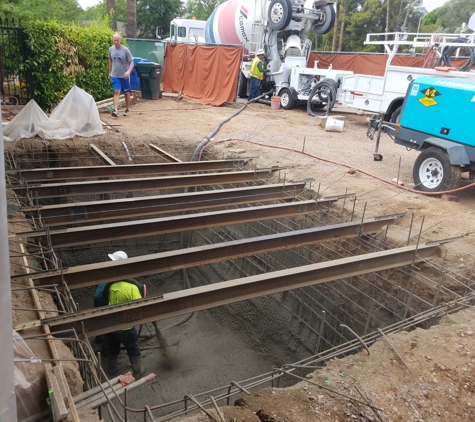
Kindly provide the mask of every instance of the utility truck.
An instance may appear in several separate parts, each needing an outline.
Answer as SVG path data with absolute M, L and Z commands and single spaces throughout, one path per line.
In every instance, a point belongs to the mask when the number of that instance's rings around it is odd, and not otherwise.
M 462 173 L 468 172 L 471 179 L 475 173 L 475 80 L 429 77 L 423 76 L 410 82 L 397 123 L 384 122 L 379 114 L 371 117 L 369 136 L 374 134 L 377 129 L 380 136 L 381 132 L 391 135 L 395 143 L 420 152 L 413 166 L 413 177 L 416 188 L 422 191 L 431 192 L 439 192 L 453 189 L 459 185 Z M 376 150 L 378 154 L 379 140 L 378 135 Z M 379 160 L 383 159 L 381 154 Z
M 325 0 L 228 0 L 216 8 L 206 22 L 205 37 L 207 44 L 243 45 L 243 56 L 238 93 L 242 97 L 246 95 L 249 89 L 249 78 L 252 61 L 258 49 L 263 49 L 265 53 L 265 62 L 268 70 L 263 83 L 263 91 L 274 89 L 276 95 L 280 96 L 281 106 L 285 109 L 291 109 L 298 101 L 306 101 L 318 107 L 327 104 L 330 108 L 338 95 L 343 96 L 340 86 L 342 78 L 353 73 L 349 71 L 340 71 L 332 69 L 319 69 L 316 65 L 307 69 L 307 63 L 311 48 L 311 42 L 306 35 L 310 30 L 318 34 L 325 34 L 331 30 L 335 21 L 335 10 L 333 2 Z
M 475 62 L 475 33 L 465 35 L 457 34 L 381 33 L 379 34 L 367 34 L 365 44 L 383 45 L 388 54 L 388 58 L 384 76 L 378 76 L 359 74 L 343 77 L 342 88 L 345 94 L 343 100 L 346 106 L 360 110 L 375 113 L 382 114 L 385 121 L 396 122 L 405 97 L 408 85 L 419 76 L 425 76 L 437 78 L 454 78 L 475 81 L 475 72 L 469 71 Z M 411 46 L 411 49 L 424 48 L 427 52 L 426 61 L 429 68 L 408 67 L 390 65 L 400 46 Z M 466 53 L 467 63 L 459 69 L 451 65 L 454 53 L 462 56 L 461 51 Z M 436 65 L 441 62 L 440 66 Z

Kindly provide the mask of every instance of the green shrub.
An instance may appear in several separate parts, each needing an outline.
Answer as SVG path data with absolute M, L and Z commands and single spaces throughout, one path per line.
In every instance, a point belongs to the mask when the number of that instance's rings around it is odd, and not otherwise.
M 29 58 L 26 65 L 32 70 L 34 89 L 34 98 L 41 108 L 48 111 L 55 107 L 75 84 L 93 96 L 96 101 L 111 97 L 113 93 L 108 76 L 108 50 L 112 43 L 113 32 L 106 23 L 95 23 L 90 26 L 81 26 L 53 21 L 31 21 L 27 23 L 26 30 L 28 34 Z

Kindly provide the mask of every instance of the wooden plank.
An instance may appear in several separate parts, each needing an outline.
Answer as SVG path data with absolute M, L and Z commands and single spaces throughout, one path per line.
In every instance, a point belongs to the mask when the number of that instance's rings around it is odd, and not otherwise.
M 69 386 L 65 379 L 63 370 L 60 362 L 59 362 L 60 374 L 64 388 L 65 395 L 62 397 L 67 397 L 66 404 L 70 411 L 73 422 L 80 422 L 79 416 L 76 409 Z M 43 330 L 48 337 L 47 342 L 53 359 L 59 360 L 59 354 L 55 342 L 56 340 L 51 335 L 49 326 L 43 326 Z M 30 291 L 40 319 L 44 319 L 46 315 L 44 311 L 39 311 L 43 308 L 37 292 L 35 289 L 31 289 Z M 28 259 L 25 253 L 24 245 L 20 243 L 20 249 L 23 256 L 23 260 L 27 273 L 30 273 L 30 269 L 28 266 Z M 30 287 L 34 287 L 33 279 L 28 278 L 28 284 Z M 33 321 L 25 324 L 25 325 L 36 324 L 38 321 Z
M 48 363 L 49 364 L 45 364 L 45 372 L 49 394 L 49 397 L 51 401 L 52 415 L 53 422 L 58 422 L 63 420 L 67 418 L 68 412 L 65 404 L 61 388 L 57 379 L 53 371 L 52 365 Z
M 153 151 L 158 154 L 167 161 L 170 162 L 181 162 L 181 160 L 165 151 L 157 146 L 153 144 L 149 144 L 149 145 L 152 150 Z
M 92 152 L 107 164 L 115 166 L 117 164 L 114 162 L 105 154 L 96 146 L 94 144 L 90 144 L 90 148 Z
M 103 107 L 110 104 L 113 104 L 113 97 L 110 98 L 106 99 L 105 99 L 101 101 L 96 102 L 96 107 L 97 105 L 99 109 L 99 106 Z M 124 100 L 125 100 L 125 95 L 121 94 L 119 97 L 119 101 Z

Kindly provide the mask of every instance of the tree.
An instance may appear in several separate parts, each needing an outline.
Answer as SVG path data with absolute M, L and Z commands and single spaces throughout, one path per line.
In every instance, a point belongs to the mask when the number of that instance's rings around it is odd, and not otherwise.
M 26 21 L 35 19 L 46 20 L 71 21 L 78 21 L 82 13 L 82 9 L 78 5 L 77 0 L 2 0 L 0 3 L 0 15 L 8 18 L 19 19 Z
M 340 11 L 340 2 L 337 2 L 335 8 L 336 6 L 335 15 L 335 23 L 333 29 L 333 34 L 332 47 L 331 51 L 336 51 L 336 43 L 338 31 L 338 27 Z
M 362 6 L 362 10 L 359 12 L 351 14 L 347 27 L 343 45 L 345 51 L 364 52 L 377 52 L 379 47 L 376 45 L 364 45 L 364 42 L 368 33 L 382 33 L 384 29 L 384 5 L 378 0 L 366 0 Z
M 186 5 L 184 12 L 184 17 L 188 18 L 192 18 L 194 17 L 199 20 L 207 20 L 217 6 L 218 6 L 226 0 L 189 0 Z
M 136 0 L 127 0 L 127 21 L 126 32 L 127 38 L 136 38 L 137 36 L 137 31 L 136 8 Z
M 168 35 L 171 20 L 176 17 L 180 16 L 182 12 L 182 4 L 181 0 L 137 0 L 137 18 L 139 37 L 142 38 L 155 38 L 156 27 L 159 26 L 166 29 L 164 36 Z
M 342 47 L 343 37 L 345 29 L 345 25 L 346 17 L 350 15 L 352 9 L 356 9 L 356 7 L 355 0 L 341 0 L 339 1 L 340 5 L 340 35 L 338 47 L 338 51 L 341 51 Z
M 113 30 L 117 30 L 117 19 L 116 8 L 116 4 L 115 0 L 107 0 L 106 5 L 106 14 L 110 16 L 111 16 L 111 27 Z
M 82 19 L 87 20 L 102 20 L 103 17 L 108 14 L 106 8 L 107 10 L 107 1 L 103 0 L 102 2 L 94 6 L 87 8 L 82 15 Z M 127 0 L 115 0 L 115 5 L 113 9 L 116 19 L 120 22 L 126 22 L 127 18 Z
M 475 11 L 475 0 L 452 0 L 446 3 L 441 7 L 435 10 L 440 20 L 441 28 L 444 32 L 455 33 L 460 31 L 462 27 L 462 24 L 467 24 L 471 16 Z
M 441 26 L 440 21 L 437 15 L 437 12 L 438 11 L 434 10 L 425 15 L 421 21 L 420 32 L 425 33 L 430 33 L 437 32 L 437 29 Z

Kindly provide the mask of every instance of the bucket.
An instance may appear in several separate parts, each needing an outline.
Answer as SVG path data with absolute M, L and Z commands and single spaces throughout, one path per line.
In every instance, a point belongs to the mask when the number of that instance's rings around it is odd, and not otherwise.
M 280 96 L 272 96 L 271 99 L 271 109 L 274 110 L 279 110 L 280 108 Z
M 341 132 L 343 131 L 344 123 L 344 121 L 329 117 L 326 122 L 325 129 L 326 131 Z

